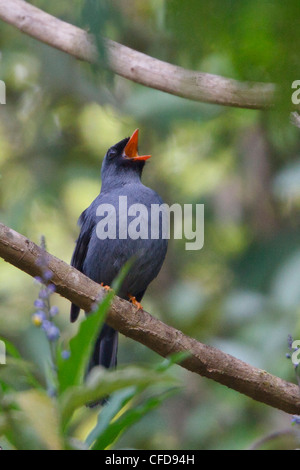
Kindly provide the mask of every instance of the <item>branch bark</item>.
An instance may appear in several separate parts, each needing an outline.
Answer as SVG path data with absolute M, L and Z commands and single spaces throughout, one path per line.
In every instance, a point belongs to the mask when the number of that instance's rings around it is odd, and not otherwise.
M 107 318 L 107 323 L 125 335 L 143 344 L 164 357 L 174 353 L 187 351 L 191 354 L 180 364 L 186 369 L 225 385 L 253 399 L 292 414 L 300 414 L 300 401 L 299 388 L 295 385 L 245 363 L 213 347 L 201 343 L 185 335 L 180 331 L 163 323 L 143 310 L 139 310 L 131 304 L 124 300 L 116 297 Z M 36 261 L 42 256 L 46 257 L 49 269 L 53 272 L 53 282 L 56 286 L 58 293 L 76 304 L 85 310 L 89 311 L 94 302 L 105 295 L 105 289 L 72 267 L 48 253 L 22 235 L 0 223 L 0 257 L 33 277 L 42 275 L 41 268 Z
M 211 74 L 189 70 L 161 61 L 108 39 L 104 39 L 108 60 L 107 67 L 115 73 L 125 78 L 143 85 L 191 100 L 241 108 L 262 109 L 272 106 L 275 100 L 275 85 L 268 83 L 242 82 Z M 86 31 L 63 21 L 29 4 L 23 0 L 0 0 L 0 19 L 32 37 L 81 60 L 96 63 L 97 59 L 97 51 L 92 38 Z

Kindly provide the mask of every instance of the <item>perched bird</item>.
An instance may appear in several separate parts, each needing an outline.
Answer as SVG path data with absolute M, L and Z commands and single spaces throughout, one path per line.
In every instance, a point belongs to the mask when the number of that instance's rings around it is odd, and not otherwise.
M 98 283 L 107 286 L 111 284 L 127 261 L 134 260 L 123 282 L 118 295 L 123 298 L 131 301 L 138 306 L 149 284 L 159 273 L 167 251 L 167 241 L 162 235 L 162 230 L 159 230 L 158 236 L 151 238 L 151 219 L 150 215 L 152 205 L 162 205 L 162 200 L 156 192 L 142 184 L 141 177 L 146 160 L 150 158 L 150 155 L 140 156 L 138 152 L 138 128 L 130 138 L 126 138 L 111 147 L 107 152 L 104 159 L 101 172 L 102 182 L 101 192 L 92 203 L 81 215 L 78 222 L 81 228 L 71 262 L 71 265 Z M 118 333 L 105 323 L 96 342 L 92 357 L 90 361 L 89 370 L 98 365 L 108 368 L 115 367 L 117 363 Z M 120 197 L 126 198 L 128 208 L 135 204 L 142 204 L 147 210 L 150 217 L 144 219 L 149 237 L 132 238 L 128 236 L 127 229 L 133 219 L 133 215 L 121 214 L 119 205 Z M 115 238 L 98 238 L 97 225 L 103 218 L 97 210 L 103 204 L 113 206 L 116 216 Z M 80 311 L 79 307 L 72 303 L 71 310 L 71 323 L 77 320 Z M 126 233 L 120 233 L 120 219 L 126 215 L 127 221 Z

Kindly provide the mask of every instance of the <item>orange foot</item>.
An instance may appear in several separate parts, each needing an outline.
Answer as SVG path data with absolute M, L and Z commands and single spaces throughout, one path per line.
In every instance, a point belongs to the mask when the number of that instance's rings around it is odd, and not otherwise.
M 112 290 L 110 286 L 106 285 L 104 285 L 103 281 L 100 285 L 107 291 L 111 291 Z
M 141 303 L 138 302 L 135 297 L 129 294 L 128 297 L 130 302 L 134 305 L 140 310 L 143 310 L 143 308 L 141 304 Z

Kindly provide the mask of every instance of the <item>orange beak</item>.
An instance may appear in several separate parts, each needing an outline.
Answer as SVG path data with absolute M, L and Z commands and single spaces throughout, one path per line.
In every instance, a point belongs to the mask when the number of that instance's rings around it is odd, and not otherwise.
M 136 129 L 130 138 L 124 150 L 124 157 L 133 160 L 139 160 L 143 161 L 147 160 L 152 157 L 149 155 L 140 156 L 138 153 L 138 137 L 139 129 Z

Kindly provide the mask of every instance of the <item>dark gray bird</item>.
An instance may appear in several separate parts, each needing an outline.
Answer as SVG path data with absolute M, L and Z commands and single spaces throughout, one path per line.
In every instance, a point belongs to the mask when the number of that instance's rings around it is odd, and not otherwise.
M 71 265 L 98 283 L 109 286 L 119 273 L 121 269 L 128 260 L 134 261 L 123 282 L 118 296 L 130 300 L 138 306 L 149 284 L 159 273 L 167 251 L 167 240 L 162 237 L 161 212 L 159 216 L 159 225 L 158 236 L 151 238 L 151 231 L 154 227 L 150 217 L 152 205 L 162 205 L 162 200 L 156 192 L 142 184 L 141 177 L 145 162 L 150 156 L 139 156 L 138 151 L 138 128 L 130 138 L 126 138 L 113 146 L 106 153 L 101 169 L 102 183 L 101 192 L 88 208 L 80 215 L 79 222 L 81 229 L 72 258 Z M 89 370 L 95 366 L 101 365 L 107 368 L 115 367 L 117 363 L 118 333 L 105 323 L 98 337 L 90 363 Z M 148 215 L 141 211 L 134 214 L 124 214 L 120 205 L 120 195 L 123 202 L 125 195 L 128 208 L 134 204 L 142 204 L 147 209 Z M 107 227 L 114 228 L 111 224 L 115 224 L 115 238 L 99 238 L 99 222 L 104 222 L 105 216 L 107 221 Z M 138 216 L 140 224 L 134 224 L 137 233 L 143 224 L 144 232 L 140 231 L 140 238 L 128 236 L 128 227 Z M 103 204 L 113 205 L 116 217 L 109 218 L 108 211 L 99 215 L 99 206 L 106 208 Z M 73 304 L 71 308 L 71 322 L 76 321 L 80 311 L 79 307 Z M 121 225 L 124 221 L 125 216 L 125 232 Z

